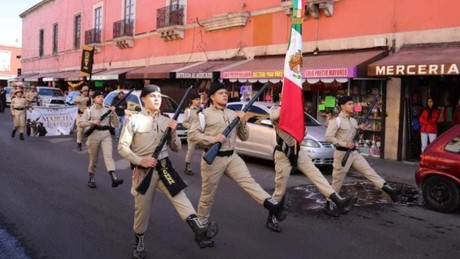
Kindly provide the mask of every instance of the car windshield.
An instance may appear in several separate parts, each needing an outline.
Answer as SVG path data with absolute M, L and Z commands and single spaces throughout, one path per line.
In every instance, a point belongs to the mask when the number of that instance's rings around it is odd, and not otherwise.
M 64 96 L 62 92 L 58 89 L 39 89 L 38 94 L 39 92 L 39 95 L 47 96 L 51 96 L 55 97 L 60 96 Z

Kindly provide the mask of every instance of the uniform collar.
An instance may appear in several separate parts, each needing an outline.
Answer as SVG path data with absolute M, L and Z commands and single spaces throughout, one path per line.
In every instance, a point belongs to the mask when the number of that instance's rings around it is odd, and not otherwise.
M 339 114 L 339 116 L 346 118 L 350 118 L 351 116 L 352 115 L 348 115 L 344 112 L 342 110 Z

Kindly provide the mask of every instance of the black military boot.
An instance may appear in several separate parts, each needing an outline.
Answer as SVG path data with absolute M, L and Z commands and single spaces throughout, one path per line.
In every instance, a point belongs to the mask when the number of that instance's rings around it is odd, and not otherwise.
M 401 198 L 405 191 L 406 185 L 400 186 L 395 188 L 395 187 L 390 186 L 390 184 L 386 183 L 383 184 L 382 190 L 388 194 L 391 198 L 393 202 L 399 202 Z
M 211 239 L 213 238 L 217 235 L 218 231 L 218 226 L 214 221 L 204 225 L 199 222 L 198 217 L 194 214 L 192 214 L 185 220 L 194 232 L 195 234 L 195 240 L 198 244 L 200 248 L 210 247 L 214 247 L 214 241 Z
M 185 169 L 184 172 L 186 175 L 190 175 L 191 176 L 195 174 L 193 173 L 191 168 L 190 163 L 186 163 Z
M 82 143 L 77 143 L 77 151 L 82 151 Z
M 109 173 L 111 177 L 112 183 L 112 187 L 114 187 L 114 188 L 122 184 L 123 183 L 123 179 L 119 178 L 117 178 L 115 171 L 109 171 Z
M 264 202 L 263 206 L 269 210 L 275 216 L 278 221 L 282 221 L 287 217 L 288 211 L 291 205 L 290 201 L 285 195 L 280 202 L 276 202 L 272 197 L 266 199 Z
M 269 229 L 275 232 L 281 232 L 281 229 L 276 218 L 273 214 L 274 213 L 269 212 L 267 219 L 266 226 Z
M 133 253 L 133 258 L 138 259 L 143 259 L 145 258 L 144 239 L 144 234 L 139 234 L 135 233 L 135 243 Z
M 333 202 L 327 201 L 325 205 L 324 212 L 326 214 L 333 217 L 339 217 L 340 215 L 340 213 L 335 203 Z
M 96 188 L 96 185 L 94 177 L 94 173 L 89 173 L 88 187 L 91 188 Z
M 14 138 L 16 133 L 16 129 L 14 129 L 13 131 L 12 129 L 11 137 Z
M 338 209 L 340 213 L 345 214 L 349 212 L 356 202 L 357 201 L 357 197 L 354 195 L 351 197 L 346 198 L 342 198 L 338 193 L 333 193 L 329 198 L 334 202 Z
M 24 140 L 24 137 L 23 133 L 20 133 L 20 138 L 19 136 L 20 140 Z

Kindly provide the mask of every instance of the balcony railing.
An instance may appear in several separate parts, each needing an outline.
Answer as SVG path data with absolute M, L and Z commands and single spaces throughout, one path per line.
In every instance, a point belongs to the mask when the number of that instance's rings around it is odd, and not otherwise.
M 157 28 L 161 28 L 174 25 L 184 25 L 184 5 L 175 4 L 173 5 L 167 6 L 163 8 L 157 9 Z
M 101 30 L 96 28 L 95 28 L 93 29 L 92 29 L 85 31 L 85 42 L 86 46 L 88 44 L 101 43 Z
M 124 19 L 113 23 L 113 39 L 125 36 L 133 36 L 134 26 L 134 20 L 132 19 Z

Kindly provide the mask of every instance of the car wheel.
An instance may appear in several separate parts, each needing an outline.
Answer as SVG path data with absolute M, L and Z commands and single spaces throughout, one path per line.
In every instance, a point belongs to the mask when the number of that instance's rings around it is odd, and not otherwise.
M 424 183 L 422 189 L 424 200 L 427 207 L 433 210 L 446 213 L 454 210 L 459 207 L 460 201 L 460 193 L 459 188 L 454 182 L 449 179 L 445 177 L 438 176 L 434 176 L 427 179 Z

